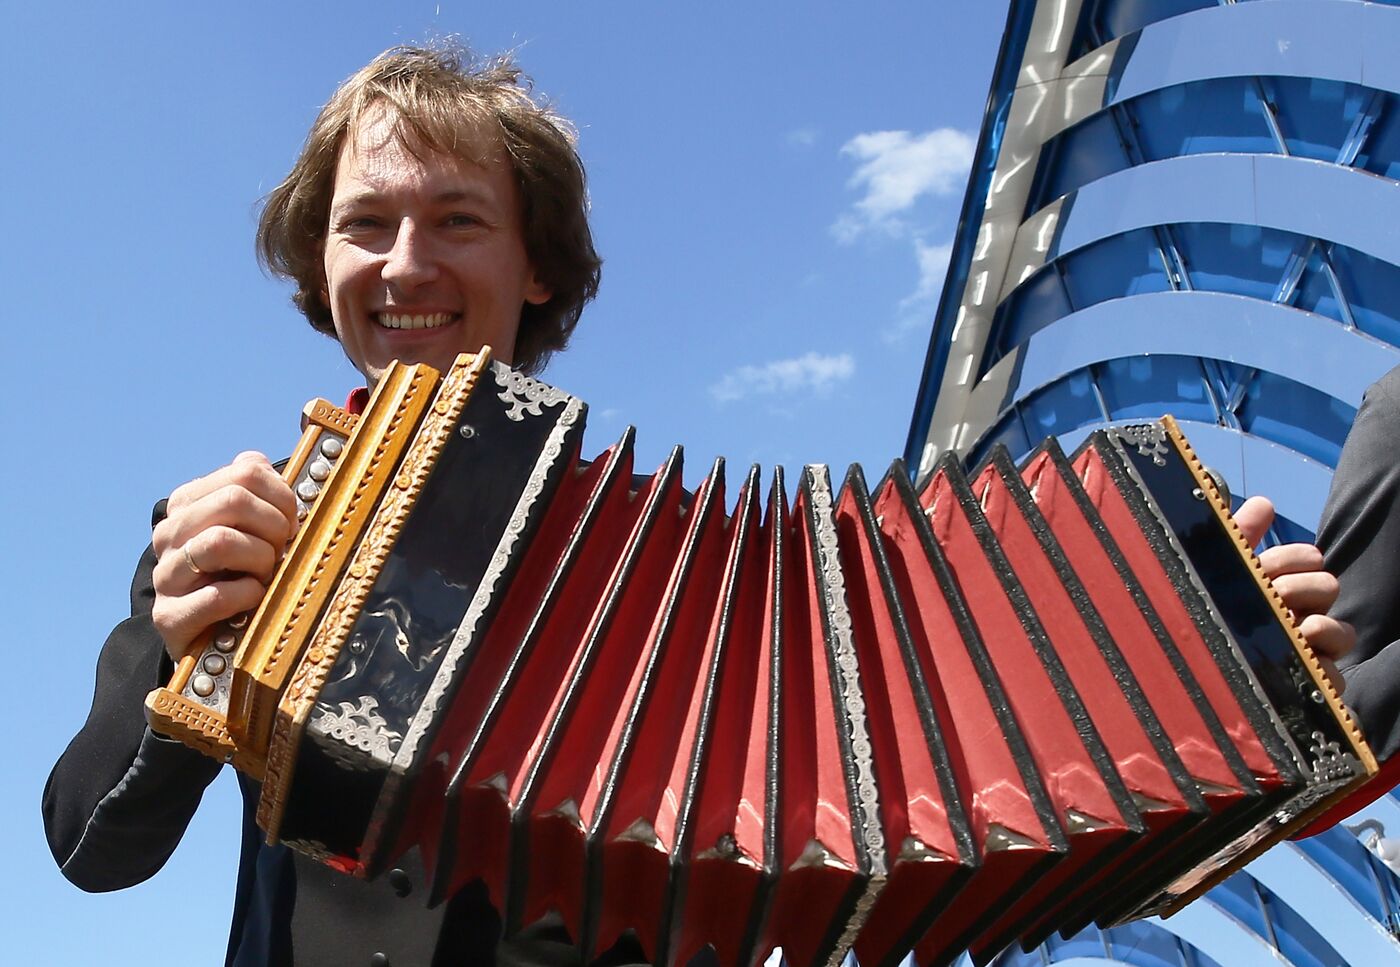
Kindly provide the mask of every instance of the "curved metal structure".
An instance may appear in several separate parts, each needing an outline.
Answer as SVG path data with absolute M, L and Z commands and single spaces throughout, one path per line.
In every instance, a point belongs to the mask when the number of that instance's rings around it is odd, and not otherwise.
M 1098 425 L 1172 412 L 1238 497 L 1267 493 L 1280 509 L 1277 539 L 1311 538 L 1347 430 L 1366 387 L 1400 362 L 1400 4 L 1341 0 L 1013 0 L 909 437 L 906 460 L 924 473 L 950 448 L 974 465 L 998 442 L 1018 455 L 1049 434 L 1070 449 Z M 1031 952 L 1004 952 L 996 964 L 1273 965 L 1400 964 L 1400 879 L 1381 855 L 1400 865 L 1400 801 L 1391 794 L 1366 809 L 1350 827 L 1277 849 L 1176 917 L 1057 938 Z
M 906 457 L 921 469 L 950 447 L 974 463 L 997 441 L 1017 451 L 1050 432 L 1072 440 L 1101 423 L 1164 411 L 1223 429 L 1213 447 L 1235 493 L 1269 492 L 1284 511 L 1278 530 L 1283 539 L 1311 534 L 1339 448 L 1364 388 L 1400 359 L 1400 124 L 1400 7 L 1352 0 L 1021 0 L 1013 5 L 944 297 L 938 312 Z

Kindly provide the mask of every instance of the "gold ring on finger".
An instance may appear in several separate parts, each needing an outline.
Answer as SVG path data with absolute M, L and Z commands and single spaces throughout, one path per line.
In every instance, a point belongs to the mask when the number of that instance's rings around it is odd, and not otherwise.
M 182 547 L 182 552 L 184 560 L 191 571 L 196 575 L 204 575 L 205 572 L 196 564 L 191 554 L 189 542 L 186 542 Z

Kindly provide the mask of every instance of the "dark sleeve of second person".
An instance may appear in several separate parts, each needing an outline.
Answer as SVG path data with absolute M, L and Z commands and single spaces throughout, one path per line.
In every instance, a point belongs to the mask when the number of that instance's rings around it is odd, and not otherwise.
M 131 616 L 112 631 L 100 653 L 92 705 L 87 719 L 53 769 L 43 795 L 43 817 L 50 848 L 64 876 L 84 890 L 96 892 L 118 889 L 140 882 L 157 872 L 173 851 L 220 764 L 178 743 L 151 732 L 144 719 L 145 694 L 169 678 L 170 667 L 161 638 L 152 624 L 154 552 L 148 547 L 138 566 L 131 589 Z M 157 505 L 155 519 L 163 517 L 164 501 Z
M 1400 750 L 1400 629 L 1400 371 L 1392 371 L 1367 391 L 1343 450 L 1319 527 L 1317 540 L 1324 553 L 1327 568 L 1339 578 L 1340 594 L 1331 614 L 1356 626 L 1357 646 L 1339 665 L 1346 680 L 1345 701 L 1356 715 L 1375 754 L 1384 761 Z

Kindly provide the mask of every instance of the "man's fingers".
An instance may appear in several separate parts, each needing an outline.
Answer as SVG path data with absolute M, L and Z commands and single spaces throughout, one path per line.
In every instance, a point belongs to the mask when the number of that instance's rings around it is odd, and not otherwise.
M 229 465 L 181 486 L 172 493 L 167 504 L 167 517 L 176 517 L 189 508 L 216 493 L 230 487 L 243 489 L 272 506 L 287 522 L 289 527 L 296 527 L 296 502 L 290 488 L 264 455 L 250 450 L 238 455 Z
M 264 587 L 272 579 L 280 556 L 280 544 L 275 546 L 260 538 L 229 527 L 215 526 L 202 531 L 179 546 L 169 548 L 159 557 L 153 577 L 154 587 L 158 593 L 173 596 L 183 596 L 200 587 L 214 582 L 224 575 L 235 573 L 250 576 Z
M 1234 519 L 1243 532 L 1246 541 L 1251 548 L 1257 546 L 1264 537 L 1273 521 L 1275 514 L 1273 505 L 1266 497 L 1254 496 L 1246 500 L 1233 514 Z
M 1311 572 L 1283 574 L 1272 578 L 1272 583 L 1288 608 L 1300 617 L 1327 612 L 1336 601 L 1339 591 L 1339 586 L 1336 577 L 1325 571 L 1309 571 Z
M 296 500 L 289 487 L 264 455 L 250 451 L 239 454 L 229 465 L 177 488 L 168 499 L 165 518 L 153 529 L 153 545 L 158 558 L 154 574 L 153 619 L 172 657 L 178 659 L 197 635 L 216 622 L 257 605 L 296 526 Z
M 1355 645 L 1356 637 L 1355 629 L 1349 623 L 1321 614 L 1311 614 L 1301 620 L 1298 627 L 1315 652 L 1321 657 L 1334 661 L 1347 655 Z
M 230 483 L 169 514 L 156 527 L 153 533 L 153 544 L 158 555 L 163 557 L 172 549 L 186 544 L 208 530 L 219 527 L 229 528 L 258 538 L 275 547 L 283 547 L 294 531 L 294 502 L 289 489 L 282 485 L 289 499 L 293 500 L 293 517 L 290 521 L 281 508 L 264 496 L 236 483 Z M 199 567 L 204 570 L 212 570 L 200 559 Z
M 217 622 L 256 607 L 263 596 L 264 586 L 255 579 L 245 575 L 207 584 L 181 596 L 158 595 L 152 613 L 153 621 L 172 659 L 178 662 L 189 649 L 190 645 L 198 635 Z
M 1276 546 L 1266 549 L 1258 556 L 1265 571 L 1272 579 L 1280 575 L 1322 570 L 1324 566 L 1323 554 L 1315 545 L 1297 543 Z

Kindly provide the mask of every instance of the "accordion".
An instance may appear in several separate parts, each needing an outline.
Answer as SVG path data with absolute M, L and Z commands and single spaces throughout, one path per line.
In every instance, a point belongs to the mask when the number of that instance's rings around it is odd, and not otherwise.
M 1049 440 L 1017 467 L 1003 450 L 969 474 L 949 455 L 920 488 L 897 461 L 873 490 L 855 466 L 837 491 L 821 465 L 764 486 L 752 468 L 728 504 L 722 460 L 692 493 L 683 486 L 680 447 L 653 476 L 633 475 L 631 430 L 592 462 L 580 456 L 585 404 L 483 354 L 461 357 L 449 372 L 394 364 L 358 418 L 318 400 L 307 407 L 303 438 L 285 470 L 304 520 L 258 610 L 211 628 L 146 703 L 151 725 L 262 781 L 258 820 L 266 833 L 353 875 L 375 876 L 409 848 L 420 851 L 438 902 L 480 878 L 511 932 L 554 910 L 586 952 L 604 949 L 631 929 L 657 963 L 683 963 L 709 945 L 723 964 L 755 964 L 779 946 L 790 964 L 837 963 L 851 950 L 862 964 L 947 963 L 967 949 L 982 963 L 1010 943 L 1177 909 L 1351 791 L 1377 770 L 1366 744 L 1228 513 L 1228 504 L 1171 419 L 1099 430 L 1068 457 Z

